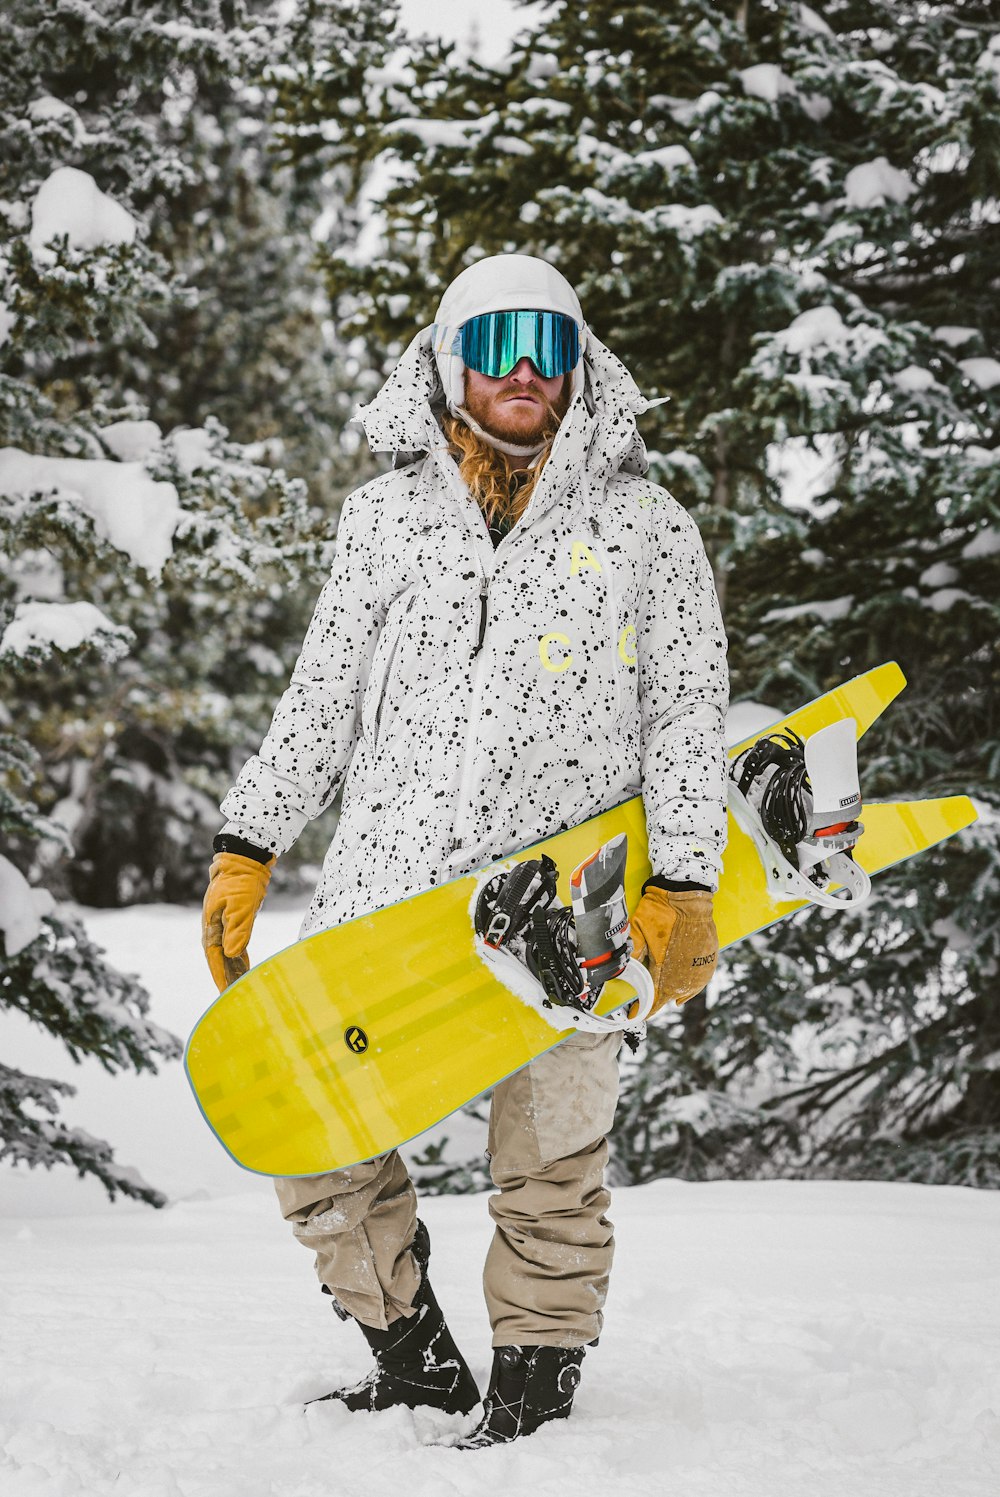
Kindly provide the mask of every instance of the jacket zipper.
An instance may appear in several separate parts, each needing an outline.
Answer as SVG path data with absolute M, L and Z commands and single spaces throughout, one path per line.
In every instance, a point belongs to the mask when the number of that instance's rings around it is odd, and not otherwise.
M 485 576 L 482 576 L 480 586 L 480 611 L 479 630 L 477 642 L 472 654 L 474 660 L 480 653 L 485 635 L 488 607 L 488 582 Z

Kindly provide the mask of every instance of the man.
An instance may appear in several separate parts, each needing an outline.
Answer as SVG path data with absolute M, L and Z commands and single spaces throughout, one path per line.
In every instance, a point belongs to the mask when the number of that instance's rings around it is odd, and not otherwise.
M 374 451 L 394 451 L 397 466 L 347 498 L 339 525 L 337 554 L 296 666 L 263 744 L 227 796 L 205 908 L 205 949 L 220 988 L 247 967 L 246 944 L 274 862 L 344 784 L 343 809 L 302 934 L 337 924 L 504 857 L 643 791 L 653 868 L 632 922 L 636 951 L 653 973 L 659 1007 L 701 991 L 713 968 L 718 945 L 711 911 L 725 834 L 726 644 L 710 569 L 695 525 L 668 493 L 643 479 L 647 462 L 634 417 L 649 407 L 625 369 L 586 326 L 576 294 L 558 270 L 533 257 L 503 254 L 468 266 L 445 292 L 433 326 L 418 334 L 375 399 L 358 413 Z M 585 1348 L 598 1340 L 614 1244 L 603 1177 L 617 1096 L 619 1034 L 578 1033 L 494 1089 L 489 1134 L 495 1232 L 484 1273 L 495 1360 L 482 1418 L 464 1448 L 505 1442 L 569 1412 Z M 329 1394 L 354 1410 L 423 1404 L 468 1413 L 479 1391 L 447 1328 L 428 1281 L 429 1245 L 405 1166 L 396 1152 L 324 1177 L 276 1180 L 280 1205 L 297 1238 L 315 1251 L 318 1277 L 343 1315 L 357 1320 L 377 1359 L 362 1386 Z

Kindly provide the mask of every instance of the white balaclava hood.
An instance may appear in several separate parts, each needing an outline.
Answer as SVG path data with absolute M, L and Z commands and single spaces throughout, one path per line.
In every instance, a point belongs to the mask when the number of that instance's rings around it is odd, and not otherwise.
M 560 312 L 572 317 L 580 329 L 580 359 L 571 374 L 571 398 L 583 389 L 586 327 L 578 297 L 569 282 L 556 268 L 540 258 L 514 253 L 489 256 L 464 269 L 447 288 L 439 304 L 432 329 L 432 345 L 448 411 L 469 425 L 482 439 L 495 448 L 515 457 L 534 457 L 541 447 L 520 447 L 497 438 L 484 431 L 464 407 L 465 391 L 465 366 L 460 353 L 453 348 L 461 326 L 473 316 L 501 310 L 536 310 Z

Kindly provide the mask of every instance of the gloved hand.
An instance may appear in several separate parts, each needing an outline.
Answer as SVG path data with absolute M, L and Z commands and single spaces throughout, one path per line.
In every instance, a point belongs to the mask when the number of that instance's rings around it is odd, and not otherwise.
M 634 958 L 644 962 L 653 977 L 656 993 L 651 1016 L 670 1003 L 682 1004 L 704 988 L 716 970 L 719 943 L 713 916 L 713 894 L 703 889 L 669 890 L 648 886 L 631 917 Z
M 254 920 L 265 896 L 276 857 L 272 855 L 266 863 L 229 851 L 217 852 L 210 869 L 210 881 L 203 902 L 203 946 L 213 978 L 220 992 L 250 969 L 247 948 Z

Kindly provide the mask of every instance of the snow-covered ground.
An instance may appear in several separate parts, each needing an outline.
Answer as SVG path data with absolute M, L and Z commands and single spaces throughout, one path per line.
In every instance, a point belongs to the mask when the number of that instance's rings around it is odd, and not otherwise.
M 832 1183 L 659 1183 L 616 1196 L 617 1260 L 601 1346 L 589 1353 L 573 1419 L 510 1448 L 470 1454 L 433 1446 L 456 1423 L 429 1411 L 355 1415 L 330 1405 L 304 1411 L 302 1401 L 363 1374 L 368 1356 L 356 1328 L 340 1324 L 316 1289 L 307 1255 L 289 1236 L 271 1200 L 253 1193 L 179 1204 L 165 1211 L 0 1222 L 4 1368 L 0 1413 L 0 1489 L 9 1497 L 304 1497 L 530 1493 L 535 1497 L 573 1493 L 852 1497 L 986 1497 L 997 1490 L 1000 1197 L 957 1189 Z M 485 1198 L 427 1200 L 438 1295 L 475 1373 L 484 1381 L 491 1352 L 477 1275 L 489 1239 Z
M 365 1372 L 368 1351 L 355 1327 L 337 1322 L 315 1284 L 310 1261 L 280 1218 L 268 1183 L 239 1170 L 214 1142 L 192 1103 L 179 1065 L 154 1078 L 110 1077 L 66 1061 L 57 1045 L 5 1014 L 0 1043 L 17 1065 L 78 1081 L 81 1093 L 65 1105 L 66 1120 L 114 1140 L 120 1155 L 174 1198 L 167 1210 L 104 1203 L 103 1192 L 62 1174 L 0 1174 L 0 1491 L 7 1497 L 304 1497 L 518 1493 L 682 1494 L 688 1497 L 992 1497 L 1000 1482 L 1000 1195 L 953 1188 L 830 1182 L 659 1183 L 616 1193 L 617 1256 L 601 1346 L 589 1353 L 573 1418 L 513 1447 L 468 1454 L 433 1444 L 457 1425 L 427 1411 L 354 1416 L 330 1404 L 304 1411 L 302 1401 Z M 118 964 L 140 972 L 153 993 L 155 1019 L 184 1033 L 213 996 L 198 944 L 197 911 L 163 908 L 88 915 L 88 924 Z M 478 1279 L 490 1231 L 485 1197 L 428 1199 L 422 1208 L 433 1238 L 432 1277 L 453 1328 L 482 1384 L 490 1363 L 489 1334 Z M 254 956 L 293 940 L 300 912 L 270 910 L 261 917 Z

